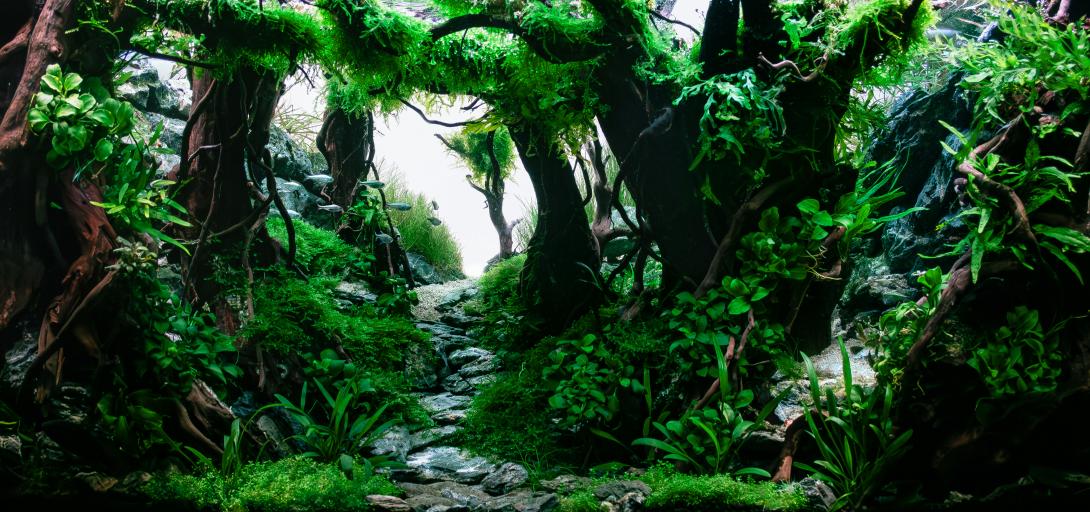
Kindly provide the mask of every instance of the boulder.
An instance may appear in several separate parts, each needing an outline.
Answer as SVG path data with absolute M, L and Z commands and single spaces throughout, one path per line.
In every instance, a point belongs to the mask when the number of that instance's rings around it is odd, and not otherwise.
M 430 413 L 434 414 L 446 412 L 453 410 L 463 410 L 467 408 L 472 399 L 468 396 L 454 395 L 450 393 L 440 393 L 440 394 L 424 396 L 420 400 L 422 407 Z
M 399 483 L 398 485 L 405 491 L 408 496 L 432 496 L 444 498 L 453 501 L 459 505 L 472 509 L 492 498 L 479 487 L 447 481 L 441 481 L 429 484 Z
M 421 255 L 410 251 L 406 255 L 412 270 L 413 276 L 416 281 L 424 285 L 440 284 L 446 281 L 434 267 Z
M 540 486 L 546 490 L 561 493 L 568 493 L 588 486 L 593 482 L 590 478 L 573 475 L 560 475 L 552 479 L 541 481 Z
M 413 446 L 413 437 L 409 432 L 406 426 L 402 425 L 398 425 L 389 429 L 380 437 L 372 442 L 368 447 L 373 455 L 386 455 L 392 458 L 403 462 L 407 457 Z
M 290 181 L 280 178 L 276 178 L 277 190 L 284 205 L 289 212 L 295 212 L 304 219 L 317 213 L 319 204 L 319 198 L 310 192 L 301 184 L 295 181 Z M 270 207 L 270 215 L 279 215 L 279 210 L 275 207 Z
M 448 375 L 443 381 L 442 386 L 444 390 L 457 395 L 465 395 L 473 392 L 474 388 L 465 378 L 455 372 L 454 374 Z
M 365 283 L 345 281 L 338 284 L 333 290 L 334 297 L 347 301 L 357 306 L 367 303 L 374 303 L 377 299 L 377 295 L 371 292 Z
M 466 365 L 466 364 L 474 362 L 484 357 L 493 355 L 491 352 L 477 347 L 471 347 L 463 349 L 457 350 L 449 355 L 448 360 L 452 367 L 456 368 L 460 368 Z
M 494 472 L 485 477 L 481 482 L 481 486 L 484 491 L 494 495 L 500 495 L 505 494 L 523 485 L 528 480 L 529 476 L 528 471 L 521 465 L 509 462 L 502 465 Z
M 492 354 L 487 354 L 460 368 L 458 372 L 462 377 L 467 378 L 496 372 L 501 367 L 499 358 Z
M 471 509 L 448 498 L 427 494 L 423 495 L 411 496 L 405 501 L 414 512 L 470 512 Z
M 4 355 L 4 363 L 0 369 L 0 396 L 13 396 L 17 393 L 25 379 L 27 373 L 38 353 L 37 329 L 32 328 L 28 322 L 24 321 L 9 327 L 9 332 L 13 334 L 11 343 Z
M 419 431 L 415 433 L 411 436 L 411 451 L 416 451 L 433 445 L 442 441 L 447 440 L 461 430 L 461 427 L 454 425 L 444 425 Z

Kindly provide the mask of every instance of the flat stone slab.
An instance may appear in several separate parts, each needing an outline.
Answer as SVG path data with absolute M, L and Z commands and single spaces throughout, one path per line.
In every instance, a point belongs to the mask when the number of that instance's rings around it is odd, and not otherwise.
M 458 409 L 463 410 L 468 407 L 472 399 L 470 396 L 455 395 L 447 392 L 434 395 L 426 395 L 420 398 L 420 402 L 423 408 L 432 414 L 436 414 Z
M 496 470 L 496 466 L 482 457 L 475 457 L 457 447 L 442 446 L 438 447 L 430 447 L 410 455 L 406 461 L 407 469 L 396 473 L 407 475 L 408 479 L 426 483 L 443 480 L 448 480 L 466 484 L 474 484 L 479 482 L 486 476 Z

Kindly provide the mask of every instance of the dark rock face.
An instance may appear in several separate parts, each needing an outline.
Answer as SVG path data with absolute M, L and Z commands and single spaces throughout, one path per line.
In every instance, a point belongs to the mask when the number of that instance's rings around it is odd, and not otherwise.
M 933 228 L 942 222 L 951 220 L 958 207 L 952 184 L 956 163 L 937 141 L 943 140 L 956 149 L 958 145 L 958 139 L 937 121 L 942 120 L 962 132 L 967 131 L 972 118 L 972 99 L 958 86 L 961 76 L 953 76 L 942 89 L 933 93 L 918 90 L 906 94 L 895 103 L 890 113 L 890 122 L 870 150 L 870 158 L 879 163 L 894 161 L 894 169 L 901 169 L 896 186 L 906 194 L 890 205 L 892 212 L 902 211 L 913 206 L 924 209 L 887 224 L 882 235 L 882 245 L 892 271 L 901 273 L 919 269 L 918 254 L 932 255 L 942 251 L 942 244 L 949 240 L 957 223 L 937 232 Z

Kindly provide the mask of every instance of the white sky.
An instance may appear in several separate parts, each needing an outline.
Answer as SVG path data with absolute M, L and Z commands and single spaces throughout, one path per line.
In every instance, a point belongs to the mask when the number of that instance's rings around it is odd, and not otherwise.
M 451 134 L 459 129 L 427 124 L 414 111 L 403 109 L 398 113 L 384 120 L 381 116 L 376 119 L 376 163 L 382 162 L 382 170 L 388 173 L 395 168 L 409 189 L 423 194 L 438 203 L 439 209 L 435 214 L 450 230 L 461 248 L 464 272 L 469 276 L 479 276 L 488 260 L 498 253 L 499 247 L 496 234 L 488 218 L 483 197 L 466 183 L 464 176 L 469 172 L 457 158 L 450 155 L 434 134 Z M 507 184 L 503 210 L 509 222 L 525 217 L 534 200 L 533 190 L 525 171 L 520 162 Z M 324 106 L 320 84 L 315 88 L 299 84 L 289 88 L 281 102 L 296 110 L 313 112 L 320 116 Z M 708 0 L 678 0 L 670 17 L 702 29 Z M 428 113 L 430 119 L 451 122 L 464 121 L 480 115 L 484 108 L 474 112 L 465 112 L 456 107 L 442 112 Z M 170 75 L 172 65 L 157 61 L 156 66 L 164 78 Z M 683 27 L 675 27 L 679 36 L 691 41 L 695 34 Z

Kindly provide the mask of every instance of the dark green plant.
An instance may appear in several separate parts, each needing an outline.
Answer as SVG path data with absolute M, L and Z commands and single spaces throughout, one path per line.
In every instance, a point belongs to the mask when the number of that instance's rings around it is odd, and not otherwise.
M 608 349 L 605 342 L 591 333 L 578 340 L 560 340 L 556 342 L 556 349 L 549 354 L 551 364 L 544 369 L 543 378 L 556 382 L 555 392 L 549 397 L 548 403 L 553 409 L 564 413 L 561 424 L 567 427 L 584 426 L 592 427 L 592 432 L 613 420 L 620 411 L 619 393 L 626 389 L 641 396 L 645 389 L 643 382 L 637 375 L 636 369 Z
M 1057 328 L 1046 333 L 1040 323 L 1038 311 L 1019 306 L 1006 314 L 1007 324 L 997 329 L 984 344 L 972 351 L 967 363 L 978 372 L 995 398 L 1000 398 L 1030 393 L 1047 393 L 1055 390 L 1061 373 L 1062 354 L 1059 348 L 1060 342 Z
M 829 510 L 856 510 L 884 486 L 886 473 L 910 447 L 911 431 L 895 432 L 893 424 L 891 410 L 893 398 L 893 387 L 886 383 L 869 392 L 853 382 L 849 355 L 842 339 L 838 340 L 843 366 L 845 398 L 842 402 L 829 387 L 823 394 L 819 386 L 816 370 L 807 355 L 802 356 L 808 372 L 813 407 L 803 409 L 809 432 L 822 456 L 811 465 L 801 462 L 794 462 L 797 466 L 811 472 L 814 477 L 829 484 L 838 497 Z
M 303 432 L 291 437 L 305 444 L 308 450 L 301 455 L 329 462 L 336 461 L 341 469 L 351 478 L 357 455 L 362 447 L 372 442 L 396 424 L 398 420 L 391 420 L 378 424 L 389 404 L 384 404 L 372 413 L 358 414 L 361 404 L 359 400 L 361 394 L 373 390 L 368 379 L 350 379 L 342 384 L 334 397 L 318 380 L 314 382 L 322 396 L 328 419 L 324 421 L 312 414 L 314 406 L 307 404 L 307 384 L 303 386 L 298 406 L 281 395 L 276 395 L 277 400 L 301 426 Z M 402 464 L 383 455 L 362 459 L 365 468 L 398 467 Z
M 941 294 L 946 278 L 939 267 L 934 267 L 922 273 L 917 279 L 926 298 L 922 304 L 916 301 L 905 302 L 887 311 L 879 318 L 879 332 L 880 356 L 875 368 L 879 375 L 896 386 L 900 381 L 907 353 L 939 303 Z
M 765 470 L 754 467 L 738 467 L 738 451 L 749 435 L 763 426 L 764 422 L 782 399 L 782 395 L 766 404 L 756 415 L 753 421 L 746 420 L 741 412 L 752 403 L 754 396 L 751 390 L 743 390 L 736 393 L 723 392 L 725 399 L 718 400 L 714 406 L 697 411 L 689 411 L 678 420 L 672 420 L 665 423 L 654 422 L 653 426 L 662 435 L 662 439 L 646 437 L 633 442 L 633 446 L 643 446 L 662 451 L 662 459 L 680 462 L 688 470 L 695 473 L 770 476 Z
M 640 479 L 649 485 L 652 491 L 643 505 L 650 512 L 671 512 L 675 511 L 698 512 L 720 512 L 730 510 L 791 511 L 807 510 L 808 501 L 801 487 L 790 484 L 786 485 L 769 482 L 750 482 L 737 479 L 729 475 L 692 475 L 680 473 L 669 464 L 661 463 L 651 467 Z

